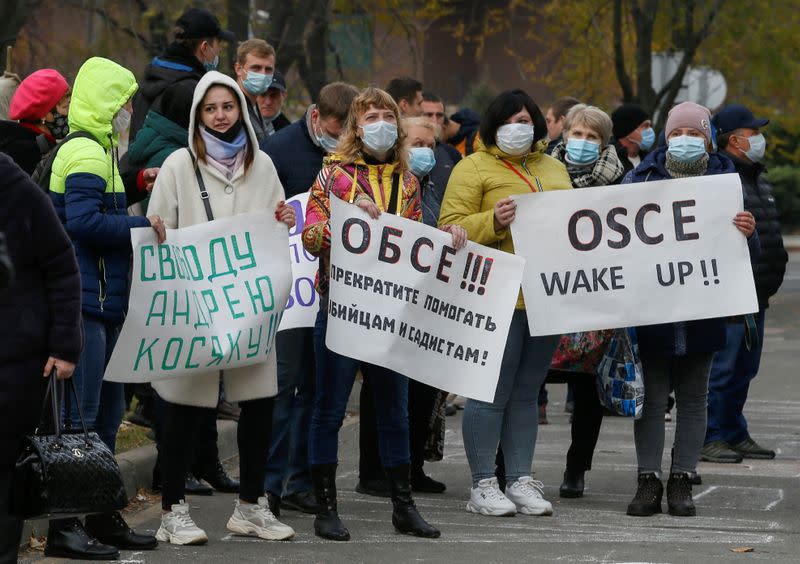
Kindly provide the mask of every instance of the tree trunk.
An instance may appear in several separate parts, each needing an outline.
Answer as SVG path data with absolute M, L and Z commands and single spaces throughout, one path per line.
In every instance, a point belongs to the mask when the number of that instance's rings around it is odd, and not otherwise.
M 24 26 L 29 17 L 33 17 L 40 4 L 40 0 L 3 0 L 0 4 L 0 73 L 6 70 L 6 55 L 7 47 L 14 46 L 21 30 Z
M 227 0 L 227 29 L 233 32 L 239 42 L 246 41 L 249 37 L 250 4 L 249 0 Z M 227 50 L 229 66 L 232 70 L 236 59 L 236 45 L 229 45 Z

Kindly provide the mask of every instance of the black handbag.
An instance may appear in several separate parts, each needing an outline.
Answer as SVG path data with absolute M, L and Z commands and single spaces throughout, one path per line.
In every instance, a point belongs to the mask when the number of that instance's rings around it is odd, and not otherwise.
M 65 386 L 63 381 L 57 381 L 55 369 L 50 377 L 42 409 L 39 426 L 31 436 L 27 436 L 13 472 L 10 489 L 10 514 L 24 519 L 55 514 L 106 512 L 124 508 L 129 503 L 116 458 L 95 432 L 88 432 L 85 423 L 73 380 L 69 378 L 69 385 Z M 68 418 L 64 429 L 60 423 L 61 405 L 60 394 L 66 407 L 65 412 L 69 415 L 70 395 L 75 398 L 83 430 L 71 432 Z M 51 410 L 53 434 L 40 434 L 48 404 Z

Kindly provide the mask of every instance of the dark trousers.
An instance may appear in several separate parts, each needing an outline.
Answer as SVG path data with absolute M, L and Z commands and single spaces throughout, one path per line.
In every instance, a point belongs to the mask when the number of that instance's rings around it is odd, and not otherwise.
M 603 407 L 599 402 L 595 376 L 579 374 L 570 379 L 574 396 L 574 408 L 571 429 L 571 444 L 567 454 L 566 467 L 569 472 L 582 472 L 591 470 L 591 463 L 601 427 L 603 416 Z
M 708 417 L 705 443 L 720 439 L 734 446 L 749 438 L 748 426 L 743 410 L 748 395 L 750 383 L 758 373 L 763 343 L 765 312 L 762 308 L 756 316 L 758 343 L 748 350 L 745 343 L 745 326 L 742 322 L 728 323 L 726 328 L 727 340 L 725 348 L 715 354 L 709 380 L 708 407 Z
M 160 459 L 162 482 L 162 508 L 167 510 L 184 498 L 184 478 L 192 463 L 195 442 L 203 424 L 211 414 L 215 416 L 215 409 L 176 404 L 162 400 L 160 412 Z M 265 453 L 269 447 L 272 420 L 273 398 L 262 398 L 240 402 L 241 413 L 237 431 L 237 443 L 239 451 L 240 475 L 240 493 L 239 498 L 248 503 L 256 503 L 259 497 L 264 496 L 264 481 L 266 473 L 266 460 Z

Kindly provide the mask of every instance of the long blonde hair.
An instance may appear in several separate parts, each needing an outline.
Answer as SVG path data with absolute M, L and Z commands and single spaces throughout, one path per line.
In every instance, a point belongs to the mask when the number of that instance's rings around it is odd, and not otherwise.
M 362 140 L 357 135 L 359 118 L 371 107 L 393 111 L 396 119 L 398 128 L 398 137 L 393 148 L 389 150 L 387 162 L 397 163 L 399 171 L 404 171 L 408 169 L 407 158 L 403 149 L 406 135 L 401 125 L 400 111 L 394 99 L 385 91 L 374 87 L 368 87 L 353 99 L 339 142 L 336 152 L 341 164 L 352 164 L 363 157 L 364 147 Z

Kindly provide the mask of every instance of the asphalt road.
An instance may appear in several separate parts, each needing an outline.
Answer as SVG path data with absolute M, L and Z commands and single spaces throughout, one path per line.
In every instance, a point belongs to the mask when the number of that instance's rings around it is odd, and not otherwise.
M 232 536 L 224 528 L 233 506 L 232 495 L 190 499 L 194 518 L 210 535 L 210 543 L 201 547 L 160 546 L 155 552 L 123 554 L 121 561 L 129 563 L 342 562 L 596 562 L 656 563 L 764 561 L 800 562 L 800 432 L 800 254 L 793 254 L 785 285 L 768 312 L 765 348 L 760 376 L 754 381 L 745 411 L 753 437 L 779 452 L 775 461 L 748 461 L 737 465 L 700 464 L 703 484 L 693 490 L 699 513 L 694 519 L 662 515 L 644 519 L 625 516 L 625 509 L 635 490 L 635 458 L 631 421 L 614 417 L 605 419 L 584 499 L 559 500 L 557 490 L 562 475 L 569 434 L 568 416 L 563 412 L 564 386 L 550 386 L 550 425 L 541 427 L 534 464 L 536 478 L 544 482 L 546 497 L 554 503 L 555 513 L 552 517 L 489 518 L 467 514 L 464 509 L 468 497 L 469 475 L 460 432 L 460 414 L 448 419 L 445 461 L 426 466 L 429 472 L 449 485 L 446 494 L 416 496 L 421 512 L 443 531 L 441 540 L 421 540 L 395 534 L 390 523 L 390 501 L 356 494 L 357 425 L 346 426 L 341 432 L 340 511 L 354 538 L 348 543 L 327 542 L 314 536 L 311 516 L 284 511 L 283 519 L 298 531 L 293 541 L 271 542 Z M 148 508 L 128 519 L 140 529 L 154 532 L 158 525 L 158 507 Z M 25 561 L 57 562 L 28 555 Z M 674 423 L 668 423 L 668 434 L 674 433 Z M 735 549 L 752 550 L 740 554 Z

